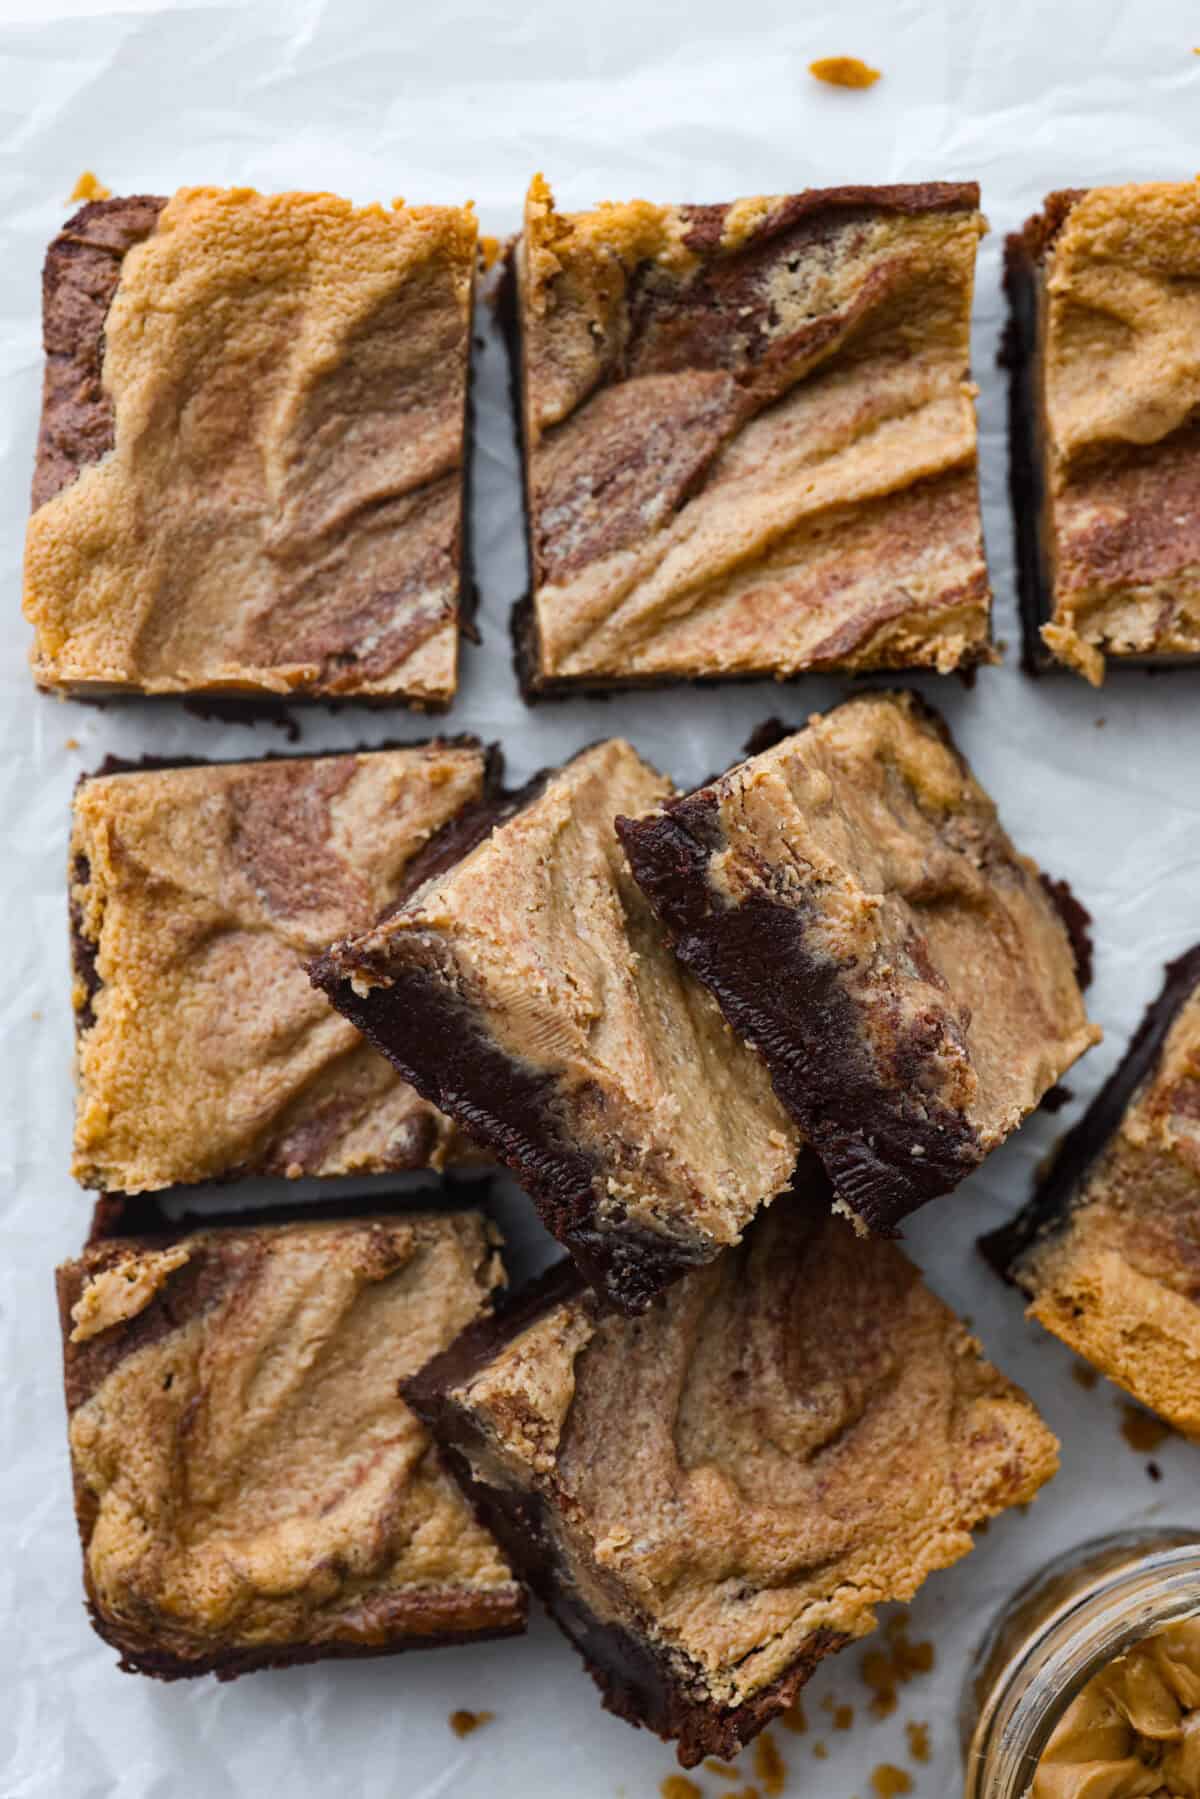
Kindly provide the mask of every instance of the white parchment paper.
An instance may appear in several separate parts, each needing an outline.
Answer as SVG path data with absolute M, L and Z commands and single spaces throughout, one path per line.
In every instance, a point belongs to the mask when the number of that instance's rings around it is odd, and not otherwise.
M 571 1650 L 539 1619 L 526 1641 L 172 1687 L 122 1675 L 84 1620 L 66 1456 L 51 1269 L 81 1241 L 90 1203 L 68 1176 L 72 1086 L 63 861 L 71 783 L 109 752 L 251 756 L 281 745 L 273 729 L 208 725 L 172 705 L 94 710 L 33 694 L 18 578 L 40 386 L 39 271 L 78 172 L 93 166 L 116 192 L 169 191 L 185 181 L 330 188 L 356 198 L 476 199 L 485 231 L 512 230 L 529 173 L 543 167 L 568 206 L 636 195 L 695 202 L 840 182 L 978 177 L 993 230 L 980 255 L 976 338 L 987 536 L 1007 663 L 966 692 L 955 682 L 925 681 L 1023 848 L 1073 883 L 1095 914 L 1098 972 L 1091 1002 L 1108 1038 L 1070 1078 L 1075 1108 L 1035 1119 L 974 1180 L 912 1222 L 908 1244 L 936 1287 L 973 1321 L 994 1360 L 1026 1384 L 1064 1441 L 1063 1472 L 1030 1512 L 995 1524 L 967 1563 L 930 1581 L 913 1609 L 913 1630 L 936 1643 L 936 1669 L 907 1687 L 891 1720 L 868 1720 L 856 1653 L 827 1666 L 810 1687 L 808 1736 L 774 1732 L 789 1767 L 787 1793 L 868 1798 L 870 1770 L 884 1760 L 910 1766 L 918 1794 L 951 1794 L 959 1781 L 954 1717 L 964 1661 L 992 1609 L 1025 1574 L 1076 1540 L 1136 1520 L 1200 1522 L 1200 1452 L 1174 1439 L 1156 1452 L 1159 1482 L 1120 1436 L 1121 1399 L 1105 1383 L 1085 1392 L 1070 1378 L 1069 1360 L 975 1259 L 974 1237 L 1017 1207 L 1037 1161 L 1116 1060 L 1167 958 L 1200 937 L 1200 675 L 1116 678 L 1098 695 L 1072 677 L 1032 684 L 1018 673 L 998 342 L 1000 241 L 1053 187 L 1196 171 L 1200 21 L 1183 1 L 1061 0 L 1051 9 L 1028 0 L 681 0 L 489 4 L 489 0 L 132 1 L 111 11 L 82 0 L 0 0 L 0 527 L 7 592 L 0 635 L 0 1217 L 0 1795 L 71 1799 L 350 1794 L 390 1799 L 571 1793 L 581 1799 L 653 1794 L 674 1765 L 672 1751 L 605 1715 Z M 448 726 L 502 738 L 515 777 L 617 728 L 685 783 L 725 764 L 764 715 L 801 717 L 838 693 L 830 681 L 521 708 L 510 671 L 506 610 L 524 579 L 501 348 L 490 334 L 480 358 L 476 524 L 484 645 L 466 652 L 464 686 Z M 424 733 L 417 717 L 303 714 L 304 749 Z M 870 93 L 821 89 L 805 72 L 813 56 L 859 53 L 885 72 Z M 505 1205 L 526 1266 L 547 1252 L 517 1195 Z M 495 1721 L 461 1742 L 446 1724 L 453 1708 L 491 1709 Z M 929 1723 L 934 1760 L 907 1764 L 904 1720 Z M 821 1698 L 854 1704 L 854 1728 L 834 1733 Z M 729 1789 L 701 1770 L 706 1795 Z

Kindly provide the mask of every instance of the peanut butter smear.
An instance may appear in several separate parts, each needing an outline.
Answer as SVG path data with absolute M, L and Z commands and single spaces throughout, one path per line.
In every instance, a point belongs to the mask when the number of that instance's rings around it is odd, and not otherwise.
M 1200 331 L 1200 182 L 1131 184 L 1048 198 L 1047 219 L 1061 220 L 1046 247 L 1040 273 L 1042 420 L 1048 477 L 1047 534 L 1051 548 L 1054 612 L 1041 634 L 1055 656 L 1099 686 L 1109 657 L 1160 658 L 1200 656 L 1200 530 L 1193 499 L 1200 476 L 1200 363 L 1194 350 Z
M 814 78 L 823 83 L 851 89 L 864 89 L 873 86 L 881 77 L 881 71 L 871 67 L 860 58 L 852 56 L 833 56 L 816 60 L 809 65 L 809 72 Z
M 1043 1750 L 1028 1799 L 1196 1799 L 1200 1794 L 1200 1620 L 1190 1619 L 1171 1625 L 1137 1645 L 1094 1676 L 1065 1711 Z
M 978 1521 L 1032 1497 L 1057 1466 L 1057 1445 L 1024 1394 L 987 1363 L 978 1346 L 890 1240 L 857 1238 L 849 1225 L 788 1197 L 778 1199 L 734 1250 L 675 1283 L 641 1319 L 602 1316 L 591 1296 L 560 1304 L 516 1337 L 452 1399 L 479 1431 L 478 1467 L 488 1484 L 542 1496 L 557 1558 L 590 1611 L 648 1638 L 682 1684 L 724 1706 L 739 1706 L 777 1680 L 802 1653 L 823 1653 L 872 1630 L 876 1605 L 912 1596 L 928 1574 L 965 1556 Z
M 531 186 L 517 255 L 533 587 L 527 678 L 536 685 L 770 673 L 783 677 L 811 667 L 927 666 L 944 671 L 990 658 L 988 585 L 979 522 L 974 391 L 969 379 L 969 319 L 977 242 L 984 227 L 974 187 L 951 185 L 754 197 L 716 206 L 667 206 L 639 200 L 560 215 L 541 176 Z
M 40 685 L 72 691 L 258 691 L 273 694 L 389 694 L 443 706 L 455 692 L 464 420 L 476 225 L 470 208 L 355 206 L 330 194 L 261 195 L 250 189 L 189 188 L 167 201 L 113 200 L 75 216 L 47 258 L 47 367 L 42 446 L 49 460 L 68 438 L 76 445 L 43 486 L 27 531 L 24 607 L 35 630 L 34 670 Z M 126 248 L 116 244 L 119 222 L 134 207 L 145 213 Z M 93 288 L 118 273 L 110 303 L 96 315 Z M 81 389 L 93 390 L 91 435 L 80 427 Z
M 397 1381 L 438 1351 L 479 1314 L 503 1273 L 488 1227 L 477 1212 L 201 1231 L 165 1253 L 121 1241 L 92 1248 L 60 1275 L 78 1327 L 67 1348 L 71 1449 L 89 1592 L 106 1634 L 120 1647 L 150 1639 L 157 1649 L 189 1661 L 233 1647 L 314 1641 L 377 1646 L 402 1634 L 424 1635 L 440 1609 L 444 1628 L 470 1628 L 471 1595 L 513 1592 L 509 1569 L 442 1468 L 422 1425 L 398 1396 Z M 114 1282 L 135 1297 L 124 1307 L 109 1304 Z
M 347 1174 L 443 1164 L 469 1153 L 465 1139 L 409 1086 L 310 985 L 304 962 L 346 929 L 365 928 L 396 898 L 413 856 L 484 789 L 484 753 L 470 745 L 435 744 L 396 751 L 134 771 L 90 778 L 76 789 L 71 847 L 71 901 L 77 936 L 78 1098 L 73 1167 L 77 1179 L 89 1186 L 133 1193 L 251 1170 L 292 1176 Z
M 1084 1175 L 1062 1227 L 1050 1229 L 1014 1269 L 1015 1279 L 1031 1297 L 1030 1315 L 1182 1434 L 1200 1442 L 1200 1105 L 1200 990 L 1198 986 L 1178 1011 L 1152 1071 L 1137 1090 L 1107 1144 Z

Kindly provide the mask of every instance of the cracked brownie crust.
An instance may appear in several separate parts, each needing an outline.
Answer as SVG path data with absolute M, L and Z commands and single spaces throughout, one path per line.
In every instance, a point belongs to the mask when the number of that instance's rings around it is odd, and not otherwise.
M 1192 181 L 1052 192 L 1043 209 L 1007 240 L 1005 283 L 1011 311 L 1004 355 L 1010 374 L 1010 469 L 1027 668 L 1038 670 L 1060 663 L 1100 685 L 1109 661 L 1169 666 L 1200 659 L 1200 537 L 1193 501 L 1200 474 L 1199 386 L 1195 372 L 1200 306 L 1193 291 L 1200 271 L 1200 186 Z
M 80 1258 L 58 1273 L 71 1453 L 88 1603 L 96 1630 L 120 1652 L 122 1668 L 168 1679 L 211 1672 L 227 1679 L 256 1668 L 336 1656 L 372 1655 L 516 1632 L 524 1628 L 525 1599 L 495 1543 L 473 1520 L 395 1384 L 479 1316 L 503 1274 L 493 1232 L 478 1212 L 312 1214 L 282 1223 L 160 1225 L 151 1235 L 113 1235 L 102 1224 Z
M 1054 896 L 1028 860 L 1018 855 L 937 715 L 903 692 L 853 698 L 695 792 L 616 825 L 635 876 L 683 962 L 713 992 L 734 1029 L 761 1056 L 783 1101 L 822 1158 L 844 1208 L 870 1230 L 893 1231 L 905 1214 L 955 1185 L 1009 1134 L 1098 1035 L 1086 1020 L 1072 945 Z
M 356 207 L 327 194 L 260 195 L 248 189 L 183 189 L 168 201 L 146 196 L 91 203 L 75 215 L 49 249 L 44 277 L 45 397 L 26 554 L 25 609 L 35 629 L 34 670 L 40 685 L 76 693 L 197 691 L 406 699 L 419 706 L 444 707 L 455 692 L 460 612 L 464 611 L 463 508 L 469 334 L 477 227 L 469 208 Z
M 993 1266 L 1028 1296 L 1030 1315 L 1133 1396 L 1193 1440 L 1200 1440 L 1200 1105 L 1200 944 L 1167 967 L 1165 982 L 1116 1070 L 1063 1142 L 1028 1206 L 1009 1225 L 982 1240 L 981 1247 Z
M 512 1169 L 590 1281 L 623 1310 L 643 1308 L 659 1287 L 736 1240 L 750 1216 L 790 1182 L 800 1139 L 756 1057 L 737 1042 L 714 1003 L 674 960 L 626 866 L 612 826 L 616 812 L 665 798 L 671 787 L 624 742 L 611 739 L 585 751 L 502 808 L 492 833 L 367 934 L 338 944 L 312 966 L 313 979 L 415 1087 Z
M 498 777 L 493 758 L 471 739 L 364 753 L 105 772 L 82 781 L 75 794 L 70 867 L 79 1081 L 73 1172 L 87 1186 L 130 1192 L 247 1174 L 330 1175 L 391 1171 L 475 1159 L 478 1154 L 450 1121 L 425 1102 L 311 989 L 304 962 L 339 932 L 373 922 L 467 826 Z
M 513 620 L 527 698 L 584 688 L 833 669 L 929 666 L 944 672 L 990 659 L 988 585 L 978 510 L 975 413 L 968 377 L 970 304 L 980 217 L 974 184 L 820 190 L 723 206 L 662 207 L 639 201 L 561 216 L 540 176 L 529 190 L 524 233 L 511 254 L 505 306 L 523 442 L 532 590 Z
M 675 1740 L 685 1767 L 710 1754 L 729 1756 L 790 1703 L 821 1658 L 872 1629 L 876 1604 L 913 1595 L 927 1574 L 967 1553 L 973 1525 L 1032 1496 L 1056 1466 L 1056 1444 L 1024 1396 L 985 1362 L 977 1345 L 890 1242 L 857 1240 L 846 1222 L 828 1216 L 829 1194 L 816 1166 L 807 1165 L 803 1192 L 778 1202 L 717 1262 L 687 1274 L 638 1319 L 606 1315 L 574 1274 L 560 1266 L 494 1319 L 474 1328 L 405 1386 L 478 1511 L 588 1664 L 613 1712 Z

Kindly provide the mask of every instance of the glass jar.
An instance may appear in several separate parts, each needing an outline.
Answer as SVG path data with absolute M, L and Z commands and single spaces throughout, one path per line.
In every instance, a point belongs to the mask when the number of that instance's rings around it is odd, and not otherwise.
M 1068 1704 L 1103 1666 L 1164 1626 L 1200 1614 L 1200 1530 L 1162 1529 L 1121 1534 L 1089 1542 L 1051 1564 L 1016 1594 L 993 1623 L 973 1659 L 964 1691 L 960 1722 L 965 1758 L 965 1799 L 1025 1799 L 1048 1738 Z

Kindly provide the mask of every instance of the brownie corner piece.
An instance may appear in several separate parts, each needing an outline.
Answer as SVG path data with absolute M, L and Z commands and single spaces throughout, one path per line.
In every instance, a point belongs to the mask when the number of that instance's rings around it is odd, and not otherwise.
M 845 1221 L 832 1216 L 821 1172 L 808 1165 L 796 1194 L 777 1200 L 719 1260 L 685 1275 L 636 1319 L 605 1313 L 574 1272 L 563 1265 L 462 1338 L 406 1385 L 406 1394 L 439 1441 L 448 1465 L 518 1570 L 580 1653 L 612 1712 L 675 1743 L 683 1766 L 734 1754 L 791 1702 L 820 1660 L 869 1632 L 875 1605 L 912 1596 L 928 1575 L 969 1551 L 971 1529 L 999 1511 L 1029 1501 L 1057 1466 L 1057 1444 L 1024 1394 L 1001 1375 L 892 1242 L 858 1239 Z
M 531 586 L 513 621 L 523 691 L 530 700 L 589 689 L 836 670 L 925 668 L 944 673 L 991 661 L 990 596 L 978 501 L 976 424 L 969 380 L 969 325 L 977 243 L 983 224 L 974 183 L 838 188 L 704 206 L 628 202 L 561 214 L 541 176 L 527 197 L 524 231 L 512 250 L 505 311 L 520 416 Z
M 326 1657 L 377 1655 L 520 1632 L 525 1624 L 526 1595 L 494 1542 L 474 1519 L 396 1383 L 480 1315 L 503 1276 L 496 1233 L 479 1212 L 406 1212 L 378 1201 L 293 1212 L 284 1223 L 258 1212 L 251 1221 L 171 1223 L 148 1201 L 133 1206 L 153 1227 L 133 1236 L 97 1230 L 80 1256 L 57 1271 L 71 1461 L 89 1610 L 97 1632 L 120 1652 L 122 1668 L 170 1680 L 213 1672 L 222 1677 Z
M 139 195 L 85 205 L 49 246 L 42 290 L 46 374 L 25 563 L 25 612 L 34 628 L 33 667 L 39 686 L 66 693 L 233 693 L 265 699 L 350 697 L 444 711 L 456 691 L 459 627 L 470 608 L 463 501 L 468 427 L 467 386 L 477 225 L 470 207 L 355 206 L 332 195 L 191 187 L 167 199 Z
M 1030 1315 L 1087 1361 L 1186 1436 L 1200 1442 L 1200 1312 L 1196 1275 L 1200 1254 L 1200 954 L 1199 944 L 1167 966 L 1162 990 L 1151 1003 L 1122 1060 L 1077 1123 L 1068 1131 L 1025 1208 L 1010 1223 L 982 1239 L 980 1247 L 995 1270 L 1026 1294 Z
M 249 762 L 148 766 L 110 764 L 79 782 L 73 800 L 69 877 L 77 1035 L 77 1096 L 73 1173 L 83 1185 L 105 1191 L 139 1192 L 249 1175 L 330 1176 L 384 1173 L 465 1161 L 478 1154 L 457 1129 L 401 1080 L 311 988 L 304 961 L 339 933 L 367 927 L 460 838 L 498 780 L 494 755 L 473 739 L 459 738 L 363 752 L 269 757 Z
M 878 692 L 849 699 L 697 791 L 617 824 L 634 875 L 669 936 L 680 959 L 713 993 L 734 1029 L 763 1059 L 779 1096 L 822 1159 L 844 1208 L 868 1229 L 890 1231 L 918 1205 L 954 1187 L 1000 1143 L 1099 1035 L 1086 1018 L 1072 941 L 1054 892 L 1013 846 L 938 715 L 912 694 Z
M 1064 190 L 1047 195 L 1043 209 L 1007 240 L 1004 274 L 1010 313 L 1003 358 L 1009 369 L 1010 475 L 1026 668 L 1033 672 L 1065 666 L 1098 686 L 1111 666 L 1140 665 L 1168 668 L 1200 661 L 1200 535 L 1190 502 L 1200 475 L 1200 431 L 1195 420 L 1183 293 L 1199 275 L 1200 194 L 1190 180 Z
M 760 1062 L 734 1037 L 715 1005 L 674 959 L 625 863 L 612 823 L 617 813 L 651 806 L 672 792 L 668 782 L 621 739 L 595 744 L 500 806 L 492 830 L 371 930 L 336 945 L 310 967 L 312 978 L 414 1087 L 512 1170 L 534 1202 L 543 1221 L 612 1304 L 629 1311 L 646 1307 L 655 1291 L 735 1240 L 757 1208 L 789 1185 L 801 1136 L 775 1097 Z

